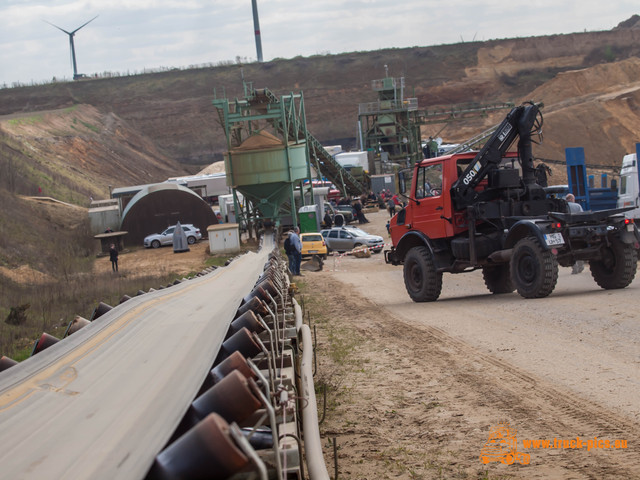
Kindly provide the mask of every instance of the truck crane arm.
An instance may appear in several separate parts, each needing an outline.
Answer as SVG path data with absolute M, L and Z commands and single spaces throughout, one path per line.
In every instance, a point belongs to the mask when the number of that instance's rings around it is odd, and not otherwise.
M 541 133 L 542 119 L 538 104 L 531 102 L 513 108 L 498 127 L 487 142 L 451 187 L 451 198 L 456 209 L 462 209 L 476 202 L 478 193 L 475 189 L 483 179 L 487 177 L 490 171 L 497 169 L 500 164 L 505 153 L 509 150 L 515 139 L 519 137 L 518 149 L 523 171 L 523 182 L 528 188 L 536 183 L 531 144 L 532 133 Z

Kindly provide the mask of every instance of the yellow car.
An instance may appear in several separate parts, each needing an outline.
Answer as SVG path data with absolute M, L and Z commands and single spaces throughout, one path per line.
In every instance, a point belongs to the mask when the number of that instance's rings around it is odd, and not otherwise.
M 327 258 L 327 252 L 328 252 L 326 244 L 321 234 L 319 233 L 301 233 L 300 237 L 302 244 L 302 249 L 301 253 L 303 258 L 306 257 L 310 257 L 314 255 L 318 255 L 325 259 Z

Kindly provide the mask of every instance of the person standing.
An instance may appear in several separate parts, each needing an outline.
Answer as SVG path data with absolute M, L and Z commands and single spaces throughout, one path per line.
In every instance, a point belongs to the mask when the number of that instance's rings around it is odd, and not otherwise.
M 358 220 L 359 224 L 364 224 L 369 222 L 364 215 L 363 209 L 362 205 L 360 201 L 355 201 L 353 205 L 353 209 L 355 214 L 355 216 Z
M 570 193 L 565 196 L 565 199 L 569 207 L 569 213 L 578 213 L 583 212 L 582 206 L 578 203 L 575 200 L 575 196 L 571 193 Z
M 429 137 L 429 143 L 428 143 L 430 154 L 430 158 L 434 158 L 438 156 L 438 152 L 439 146 L 436 140 L 431 137 Z
M 392 217 L 395 215 L 395 203 L 392 197 L 389 197 L 387 201 L 387 207 L 391 218 Z
M 564 197 L 568 205 L 570 214 L 578 213 L 583 212 L 582 206 L 575 201 L 575 197 L 571 192 Z M 577 274 L 581 273 L 584 269 L 584 260 L 577 260 L 572 266 L 572 274 Z
M 327 211 L 325 214 L 323 221 L 324 221 L 325 228 L 330 229 L 332 226 L 333 221 L 332 220 L 330 213 Z
M 291 240 L 292 231 L 287 232 L 287 237 L 284 242 L 284 249 L 288 259 L 288 264 L 289 270 L 293 275 L 295 271 L 294 266 L 295 262 L 293 252 L 293 248 Z
M 116 248 L 115 244 L 111 244 L 109 254 L 110 252 L 110 259 L 112 266 L 112 271 L 117 273 L 118 269 L 118 251 Z
M 300 229 L 296 226 L 290 236 L 290 242 L 291 240 L 293 258 L 294 258 L 293 272 L 292 272 L 294 276 L 302 276 L 300 272 L 301 261 L 302 257 L 301 258 L 302 244 L 299 235 Z

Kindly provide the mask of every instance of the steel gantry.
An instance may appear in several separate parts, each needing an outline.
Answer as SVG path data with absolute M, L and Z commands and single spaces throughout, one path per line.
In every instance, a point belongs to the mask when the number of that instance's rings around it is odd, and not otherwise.
M 225 133 L 228 151 L 225 155 L 225 165 L 228 185 L 233 187 L 237 210 L 244 221 L 251 219 L 279 221 L 284 215 L 291 215 L 295 225 L 296 217 L 294 190 L 299 188 L 302 193 L 312 192 L 312 165 L 318 179 L 325 178 L 332 182 L 345 196 L 363 194 L 366 188 L 346 170 L 342 168 L 320 142 L 308 132 L 302 93 L 278 96 L 266 88 L 256 89 L 250 83 L 244 82 L 244 97 L 232 101 L 225 98 L 212 100 L 218 112 L 220 123 Z M 247 201 L 241 206 L 236 193 L 241 193 Z M 299 197 L 304 203 L 304 194 Z

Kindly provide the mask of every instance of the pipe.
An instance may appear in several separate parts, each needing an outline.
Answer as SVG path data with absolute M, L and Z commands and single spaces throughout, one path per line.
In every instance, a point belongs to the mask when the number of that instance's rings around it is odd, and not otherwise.
M 299 390 L 303 398 L 307 401 L 307 405 L 302 410 L 303 437 L 305 441 L 306 461 L 310 480 L 329 480 L 329 475 L 324 462 L 319 430 L 315 392 L 312 371 L 313 355 L 312 340 L 310 330 L 306 324 L 302 324 L 299 331 L 302 341 L 302 354 L 300 378 L 300 386 Z M 296 308 L 296 317 L 301 316 L 301 310 Z M 298 322 L 298 318 L 296 318 L 296 325 Z
M 96 320 L 97 319 L 109 311 L 113 309 L 113 307 L 103 302 L 99 302 L 98 306 L 95 309 L 90 319 L 92 321 Z
M 227 333 L 227 338 L 238 332 L 242 327 L 246 327 L 250 331 L 255 332 L 258 334 L 264 330 L 264 326 L 260 324 L 256 316 L 253 311 L 249 310 L 240 316 L 235 319 L 230 325 L 229 329 Z
M 260 400 L 254 395 L 251 387 L 252 379 L 246 377 L 237 370 L 234 370 L 223 379 L 196 399 L 191 406 L 194 412 L 198 417 L 201 420 L 211 413 L 215 412 L 227 421 L 228 423 L 235 422 L 241 423 L 253 414 L 261 405 Z
M 5 356 L 1 356 L 0 359 L 0 372 L 4 371 L 13 366 L 18 364 L 19 363 L 11 358 Z
M 241 470 L 248 464 L 249 460 L 243 451 L 238 446 L 230 431 L 230 425 L 216 413 L 212 413 L 158 455 L 148 475 L 146 480 L 172 480 L 181 478 L 198 479 L 225 479 Z
M 299 331 L 301 327 L 303 324 L 303 315 L 302 310 L 300 306 L 296 300 L 292 298 L 292 302 L 294 307 L 295 319 L 295 325 L 296 331 Z
M 210 375 L 214 383 L 220 382 L 223 378 L 233 371 L 237 370 L 247 378 L 257 378 L 247 363 L 247 361 L 241 353 L 237 351 L 235 351 L 224 360 L 217 365 L 210 371 Z
M 78 315 L 77 314 L 69 324 L 63 338 L 65 338 L 91 323 L 90 321 Z
M 500 250 L 492 253 L 488 258 L 489 261 L 497 263 L 505 263 L 510 261 L 513 253 L 513 249 L 509 248 L 511 249 Z
M 60 339 L 51 335 L 50 335 L 45 332 L 43 332 L 41 336 L 35 343 L 32 351 L 31 356 L 35 355 L 40 352 L 60 341 Z

